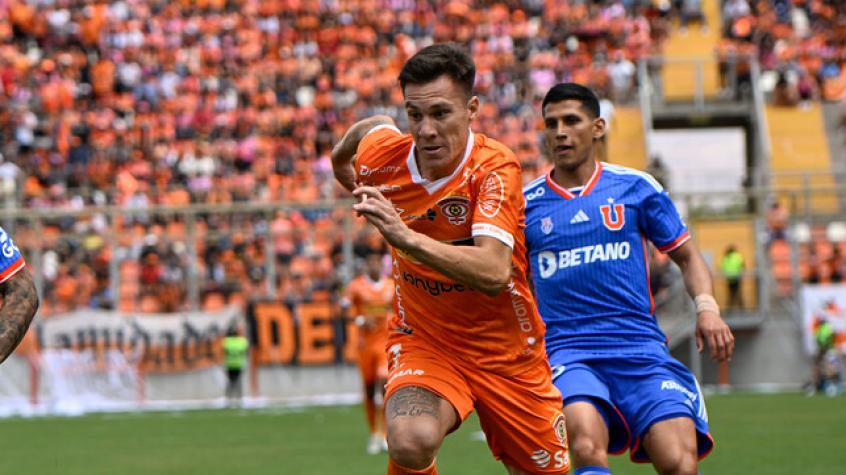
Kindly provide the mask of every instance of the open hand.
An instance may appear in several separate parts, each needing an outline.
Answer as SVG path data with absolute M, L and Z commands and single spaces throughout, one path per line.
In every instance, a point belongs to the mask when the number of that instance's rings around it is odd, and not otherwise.
M 710 311 L 702 311 L 698 317 L 696 327 L 696 339 L 698 351 L 703 351 L 706 342 L 712 359 L 718 362 L 730 361 L 734 348 L 734 337 L 731 330 L 718 314 Z

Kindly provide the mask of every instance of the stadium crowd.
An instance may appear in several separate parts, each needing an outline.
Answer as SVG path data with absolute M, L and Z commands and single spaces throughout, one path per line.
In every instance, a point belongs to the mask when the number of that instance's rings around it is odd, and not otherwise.
M 28 208 L 79 208 L 90 205 L 144 208 L 155 205 L 224 204 L 250 201 L 308 203 L 336 197 L 327 154 L 343 127 L 364 115 L 382 111 L 401 118 L 401 100 L 394 86 L 399 67 L 421 44 L 451 40 L 469 45 L 478 64 L 478 90 L 485 103 L 478 126 L 507 143 L 520 155 L 529 177 L 542 172 L 534 107 L 547 88 L 559 80 L 586 82 L 605 95 L 627 95 L 634 81 L 633 61 L 656 50 L 666 29 L 664 17 L 636 2 L 517 2 L 309 1 L 71 1 L 37 2 L 11 0 L 0 7 L 0 83 L 4 100 L 0 117 L 4 162 L 1 167 L 6 198 Z M 22 229 L 18 241 L 31 248 L 38 242 L 45 253 L 41 266 L 47 305 L 60 310 L 82 305 L 104 306 L 120 297 L 109 295 L 108 259 L 121 258 L 121 277 L 138 280 L 137 288 L 124 284 L 127 294 L 136 293 L 148 309 L 174 310 L 184 299 L 184 281 L 188 270 L 184 223 L 150 215 L 132 215 L 111 223 L 102 216 L 46 222 L 46 230 Z M 197 225 L 198 274 L 205 290 L 244 295 L 265 287 L 264 236 L 272 236 L 278 294 L 295 301 L 332 286 L 332 248 L 338 257 L 339 216 L 326 212 L 284 212 L 245 221 L 233 214 L 202 216 Z M 109 229 L 119 233 L 117 246 L 100 236 Z M 357 250 L 367 246 L 367 233 L 360 228 Z
M 846 56 L 846 29 L 843 24 L 843 19 L 846 15 L 846 3 L 834 0 L 772 0 L 760 1 L 738 0 L 724 0 L 722 4 L 722 39 L 717 52 L 726 62 L 732 55 L 741 54 L 756 55 L 760 61 L 762 69 L 773 73 L 774 85 L 772 98 L 774 105 L 787 106 L 806 104 L 811 100 L 840 100 L 846 98 L 846 72 L 843 67 Z M 737 65 L 739 80 L 748 80 L 748 65 Z
M 401 94 L 395 84 L 400 65 L 419 47 L 433 42 L 456 41 L 469 47 L 477 64 L 477 90 L 483 105 L 476 127 L 510 146 L 521 160 L 527 181 L 547 170 L 540 149 L 538 112 L 541 96 L 557 81 L 581 82 L 616 102 L 634 99 L 636 60 L 659 52 L 675 15 L 694 16 L 699 1 L 434 0 L 178 0 L 0 0 L 0 195 L 16 207 L 79 209 L 93 205 L 133 208 L 204 203 L 227 205 L 249 202 L 312 204 L 340 196 L 331 174 L 329 152 L 345 127 L 367 114 L 386 113 L 403 122 Z M 202 293 L 218 303 L 265 293 L 271 287 L 288 301 L 306 300 L 336 287 L 334 267 L 340 260 L 342 211 L 328 208 L 308 211 L 281 210 L 275 214 L 200 213 L 193 229 L 199 239 L 188 243 L 185 215 L 146 213 L 107 218 L 106 214 L 47 220 L 39 226 L 20 221 L 14 231 L 24 252 L 44 251 L 42 259 L 32 262 L 42 276 L 46 313 L 83 306 L 174 310 L 184 307 L 190 250 L 195 249 Z M 726 49 L 758 48 L 767 69 L 806 72 L 823 85 L 841 76 L 844 31 L 833 26 L 842 15 L 834 1 L 728 1 L 725 6 Z M 356 254 L 379 243 L 360 223 L 356 223 Z M 121 295 L 112 295 L 108 261 L 120 260 Z M 796 9 L 806 13 L 805 29 L 797 25 Z M 269 283 L 267 262 L 273 262 L 275 279 Z

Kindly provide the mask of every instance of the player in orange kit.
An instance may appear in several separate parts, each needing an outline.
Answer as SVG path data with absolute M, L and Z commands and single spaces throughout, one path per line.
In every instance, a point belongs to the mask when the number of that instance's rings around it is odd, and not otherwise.
M 553 387 L 544 349 L 544 330 L 527 283 L 524 237 L 524 202 L 519 163 L 511 149 L 469 129 L 479 109 L 479 99 L 471 94 L 476 71 L 472 58 L 455 45 L 443 44 L 423 48 L 405 64 L 399 76 L 411 134 L 401 134 L 390 117 L 375 116 L 354 124 L 332 151 L 335 178 L 358 199 L 353 209 L 374 225 L 392 247 L 395 291 L 396 327 L 389 333 L 386 417 L 390 474 L 436 474 L 435 456 L 443 441 L 476 408 L 490 449 L 512 474 L 564 474 L 569 467 L 560 393 Z
M 367 256 L 365 273 L 354 279 L 347 288 L 346 299 L 360 331 L 358 362 L 365 391 L 364 404 L 370 436 L 367 448 L 367 454 L 375 454 L 387 448 L 385 440 L 383 403 L 384 399 L 384 388 L 388 371 L 387 365 L 386 348 L 389 321 L 393 314 L 394 282 L 392 278 L 383 275 L 382 253 L 372 252 Z

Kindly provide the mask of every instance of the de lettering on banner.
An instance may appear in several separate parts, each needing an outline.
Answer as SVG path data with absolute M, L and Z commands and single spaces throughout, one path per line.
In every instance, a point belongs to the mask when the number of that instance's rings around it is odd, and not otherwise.
M 44 349 L 68 349 L 79 352 L 93 350 L 95 363 L 105 367 L 107 350 L 117 349 L 144 373 L 167 373 L 202 369 L 221 364 L 223 360 L 221 341 L 230 326 L 245 319 L 241 307 L 233 306 L 216 312 L 184 312 L 172 314 L 139 314 L 128 312 L 93 310 L 82 310 L 53 316 L 39 321 L 33 327 L 34 341 L 25 345 L 29 351 L 39 352 Z M 304 303 L 290 307 L 280 301 L 254 302 L 247 307 L 246 317 L 248 332 L 251 342 L 252 361 L 259 366 L 278 365 L 325 365 L 355 361 L 357 357 L 358 327 L 350 320 L 338 318 L 341 313 L 329 302 Z
M 340 312 L 334 305 L 328 302 L 303 303 L 293 306 L 277 301 L 252 302 L 247 312 L 251 338 L 251 345 L 254 352 L 253 359 L 258 366 L 277 365 L 323 365 L 355 361 L 357 357 L 358 327 L 351 320 L 339 318 Z

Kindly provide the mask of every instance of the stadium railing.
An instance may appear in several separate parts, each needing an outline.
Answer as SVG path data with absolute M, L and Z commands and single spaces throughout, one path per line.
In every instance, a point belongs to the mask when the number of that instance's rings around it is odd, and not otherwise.
M 327 247 L 338 246 L 337 262 L 332 262 L 333 271 L 343 281 L 350 279 L 353 272 L 353 243 L 357 227 L 345 201 L 332 201 L 307 204 L 271 203 L 196 204 L 184 206 L 153 206 L 142 208 L 111 206 L 76 209 L 17 209 L 9 206 L 0 211 L 0 222 L 10 232 L 31 268 L 38 291 L 46 300 L 48 314 L 56 291 L 67 292 L 75 286 L 61 284 L 65 273 L 81 279 L 79 266 L 94 267 L 98 279 L 108 279 L 107 291 L 116 307 L 136 293 L 140 305 L 143 283 L 144 252 L 152 250 L 161 257 L 160 267 L 167 269 L 166 258 L 176 260 L 170 264 L 177 272 L 169 277 L 171 283 L 181 284 L 185 303 L 177 309 L 196 310 L 202 308 L 204 293 L 229 295 L 250 292 L 250 297 L 277 298 L 279 273 L 308 272 L 308 259 L 329 257 Z M 251 246 L 261 246 L 255 253 L 263 257 L 248 285 L 229 287 L 229 277 L 215 281 L 215 273 L 221 269 L 209 269 L 210 265 L 223 266 L 216 261 L 220 254 Z M 273 226 L 276 218 L 288 222 L 281 231 Z M 123 310 L 143 310 L 138 304 Z M 306 269 L 290 269 L 301 265 Z

